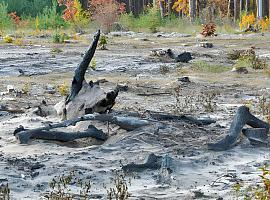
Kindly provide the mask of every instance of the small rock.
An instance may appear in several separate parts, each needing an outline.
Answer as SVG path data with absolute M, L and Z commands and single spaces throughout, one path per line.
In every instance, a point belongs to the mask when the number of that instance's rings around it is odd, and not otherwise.
M 14 92 L 15 90 L 14 86 L 12 85 L 7 85 L 7 89 L 8 93 Z
M 190 77 L 185 76 L 184 77 L 178 78 L 178 81 L 182 82 L 187 83 L 191 82 L 189 78 Z
M 40 163 L 36 163 L 30 166 L 30 170 L 34 170 L 39 169 L 44 167 L 45 165 Z
M 55 94 L 56 93 L 56 89 L 55 88 L 53 85 L 49 85 L 49 83 L 46 87 L 46 93 L 51 94 Z
M 121 31 L 125 30 L 124 26 L 120 23 L 118 22 L 114 22 L 112 26 L 112 30 L 117 31 Z
M 34 178 L 38 176 L 39 174 L 39 172 L 33 172 L 30 174 L 31 178 Z
M 235 72 L 241 74 L 247 74 L 248 72 L 248 71 L 246 67 L 236 67 L 238 68 L 234 67 L 231 71 L 231 72 Z
M 119 85 L 116 87 L 120 90 L 118 91 L 127 92 L 128 90 L 128 85 Z
M 234 96 L 234 98 L 240 98 L 242 96 L 240 94 L 236 93 L 232 96 Z
M 213 48 L 213 43 L 205 42 L 200 42 L 198 46 L 200 47 L 209 48 Z

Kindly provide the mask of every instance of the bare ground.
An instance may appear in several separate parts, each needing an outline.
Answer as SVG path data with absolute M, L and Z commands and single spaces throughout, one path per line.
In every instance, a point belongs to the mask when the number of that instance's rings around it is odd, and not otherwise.
M 65 82 L 69 84 L 76 66 L 89 43 L 91 36 L 82 36 L 81 40 L 74 43 L 62 45 L 51 45 L 46 38 L 28 38 L 34 45 L 17 46 L 4 44 L 0 45 L 0 91 L 6 91 L 7 85 L 12 85 L 19 90 L 29 85 L 29 95 L 23 94 L 21 98 L 11 94 L 1 95 L 1 105 L 6 105 L 14 109 L 23 109 L 26 114 L 10 113 L 1 113 L 0 120 L 1 133 L 0 146 L 0 181 L 4 183 L 8 181 L 11 189 L 11 199 L 40 199 L 43 194 L 49 191 L 48 182 L 54 177 L 73 170 L 78 171 L 81 177 L 92 180 L 92 199 L 106 199 L 106 189 L 102 186 L 113 187 L 110 178 L 114 176 L 112 170 L 120 169 L 121 165 L 133 162 L 140 163 L 151 153 L 162 156 L 169 155 L 173 161 L 173 173 L 169 176 L 170 181 L 163 183 L 159 182 L 159 170 L 150 170 L 126 176 L 132 180 L 129 189 L 132 199 L 236 199 L 231 188 L 237 182 L 253 182 L 258 180 L 258 167 L 269 164 L 269 146 L 259 147 L 251 146 L 244 137 L 237 146 L 231 150 L 223 152 L 214 152 L 207 150 L 206 143 L 215 141 L 226 135 L 232 118 L 237 108 L 244 104 L 251 106 L 254 113 L 261 118 L 258 103 L 259 96 L 270 94 L 270 78 L 261 70 L 256 71 L 250 70 L 249 74 L 236 74 L 232 72 L 212 73 L 203 73 L 191 70 L 193 63 L 200 60 L 231 67 L 234 63 L 227 59 L 227 52 L 233 49 L 243 49 L 255 45 L 257 54 L 269 61 L 270 57 L 268 43 L 270 35 L 222 35 L 207 40 L 215 45 L 213 49 L 207 49 L 196 46 L 195 37 L 157 37 L 149 34 L 136 34 L 131 36 L 109 37 L 108 51 L 97 51 L 95 57 L 97 61 L 97 71 L 88 70 L 87 80 L 105 79 L 109 81 L 100 85 L 107 91 L 118 84 L 127 85 L 128 90 L 119 94 L 114 110 L 136 111 L 142 113 L 147 110 L 158 111 L 176 114 L 188 114 L 198 117 L 210 117 L 217 120 L 216 124 L 200 127 L 182 122 L 163 122 L 169 124 L 165 129 L 153 129 L 126 132 L 112 125 L 109 130 L 111 137 L 103 144 L 90 140 L 81 140 L 66 144 L 43 141 L 33 141 L 28 145 L 18 145 L 12 132 L 21 124 L 28 128 L 41 126 L 45 123 L 59 121 L 59 119 L 43 118 L 28 113 L 44 99 L 50 104 L 54 104 L 62 99 L 59 93 L 49 94 L 47 88 L 52 86 L 56 87 Z M 164 63 L 149 57 L 149 51 L 156 48 L 169 48 L 179 51 L 190 51 L 195 59 L 190 64 L 179 64 L 171 62 Z M 203 97 L 216 93 L 215 98 L 211 101 L 214 111 L 210 112 L 205 110 Z M 179 82 L 178 77 L 189 76 L 192 83 L 184 84 Z M 163 64 L 169 67 L 169 72 L 165 74 L 160 74 L 160 68 Z M 97 126 L 107 131 L 107 125 L 99 123 Z M 51 53 L 56 47 L 64 51 L 59 53 Z M 179 94 L 175 96 L 175 88 L 180 89 Z M 176 98 L 180 98 L 182 103 L 176 104 Z M 146 94 L 167 93 L 163 95 L 148 95 Z M 23 71 L 24 75 L 20 74 L 19 69 Z

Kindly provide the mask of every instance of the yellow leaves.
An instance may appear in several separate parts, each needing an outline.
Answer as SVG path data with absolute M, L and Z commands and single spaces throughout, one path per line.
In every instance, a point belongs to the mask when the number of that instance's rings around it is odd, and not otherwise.
M 259 18 L 258 21 L 253 13 L 248 15 L 246 14 L 242 15 L 242 16 L 241 20 L 239 24 L 240 30 L 246 30 L 244 31 L 255 30 L 259 30 L 263 32 L 264 31 L 269 29 L 269 19 L 266 17 L 260 20 Z
M 36 31 L 39 31 L 40 24 L 38 15 L 35 20 L 35 25 Z
M 189 0 L 176 0 L 173 5 L 172 9 L 173 9 L 178 12 L 182 12 L 181 11 L 186 15 L 190 14 L 189 13 Z
M 254 26 L 256 22 L 256 19 L 254 14 L 253 13 L 248 15 L 246 14 L 242 15 L 241 22 L 240 20 L 239 26 L 241 30 L 246 29 L 247 29 L 251 26 Z
M 69 87 L 67 83 L 65 81 L 64 83 L 58 86 L 58 91 L 61 95 L 62 96 L 67 96 L 69 93 Z
M 266 16 L 264 19 L 258 20 L 258 25 L 262 32 L 263 31 L 270 29 L 269 28 L 269 20 Z
M 12 43 L 13 42 L 13 38 L 9 35 L 5 35 L 7 36 L 3 37 L 4 42 L 7 43 Z

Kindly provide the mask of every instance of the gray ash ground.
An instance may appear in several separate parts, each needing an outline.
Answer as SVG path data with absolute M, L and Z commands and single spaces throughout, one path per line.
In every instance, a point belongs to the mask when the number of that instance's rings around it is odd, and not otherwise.
M 50 122 L 55 122 L 61 119 L 39 117 L 29 113 L 44 99 L 49 105 L 53 105 L 63 99 L 56 88 L 65 82 L 69 85 L 74 71 L 89 43 L 91 36 L 85 35 L 81 40 L 74 43 L 53 45 L 43 38 L 31 38 L 32 46 L 19 46 L 0 44 L 0 91 L 5 92 L 8 85 L 13 85 L 16 90 L 21 90 L 25 85 L 29 85 L 29 93 L 18 96 L 15 91 L 1 96 L 1 106 L 7 107 L 11 110 L 24 110 L 24 114 L 19 113 L 1 112 L 0 121 L 0 146 L 0 182 L 4 183 L 8 182 L 11 190 L 11 199 L 39 199 L 50 190 L 48 184 L 54 177 L 76 170 L 81 178 L 90 179 L 92 183 L 91 199 L 106 199 L 106 188 L 113 187 L 110 178 L 115 176 L 113 170 L 120 169 L 122 164 L 134 163 L 143 163 L 146 157 L 152 153 L 161 156 L 168 155 L 172 160 L 173 171 L 168 181 L 160 182 L 160 170 L 148 170 L 126 176 L 132 180 L 129 189 L 132 199 L 195 199 L 199 197 L 203 199 L 234 199 L 232 187 L 235 183 L 243 180 L 249 182 L 258 180 L 258 167 L 269 163 L 269 147 L 253 147 L 244 138 L 234 149 L 223 152 L 214 152 L 207 150 L 206 144 L 225 136 L 237 107 L 244 104 L 252 104 L 252 111 L 261 118 L 258 106 L 258 98 L 263 95 L 269 95 L 270 80 L 263 71 L 251 71 L 247 74 L 236 74 L 232 72 L 212 73 L 203 73 L 191 70 L 192 63 L 202 60 L 216 64 L 227 66 L 232 66 L 233 62 L 228 59 L 226 53 L 233 49 L 243 49 L 256 46 L 258 55 L 265 58 L 269 63 L 269 48 L 266 43 L 270 35 L 261 36 L 260 34 L 249 36 L 222 35 L 208 40 L 214 44 L 214 48 L 208 49 L 196 46 L 195 37 L 183 37 L 165 34 L 161 38 L 151 34 L 131 34 L 120 37 L 110 37 L 107 51 L 97 51 L 95 57 L 97 61 L 97 71 L 88 70 L 87 75 L 87 80 L 105 79 L 109 82 L 101 83 L 102 88 L 109 90 L 119 84 L 128 86 L 128 90 L 119 94 L 114 109 L 118 111 L 135 111 L 143 114 L 148 110 L 177 114 L 183 113 L 196 117 L 210 117 L 216 120 L 215 124 L 204 126 L 198 126 L 182 122 L 163 121 L 168 125 L 163 129 L 159 129 L 155 126 L 145 129 L 129 132 L 124 131 L 110 124 L 110 131 L 111 137 L 103 144 L 99 144 L 95 141 L 86 139 L 68 143 L 64 143 L 35 140 L 28 145 L 21 145 L 16 142 L 13 132 L 20 124 L 28 128 L 38 127 Z M 166 49 L 171 48 L 178 52 L 189 51 L 193 54 L 194 60 L 187 64 L 164 61 L 149 57 L 151 49 Z M 204 107 L 198 98 L 213 91 L 217 93 L 213 100 L 214 112 L 206 112 Z M 191 83 L 180 83 L 177 79 L 183 76 L 189 76 Z M 161 75 L 160 68 L 163 64 L 169 67 L 169 72 Z M 97 126 L 107 132 L 107 124 L 98 123 Z M 52 53 L 54 48 L 62 49 L 61 53 Z M 176 107 L 176 98 L 181 99 L 181 104 Z

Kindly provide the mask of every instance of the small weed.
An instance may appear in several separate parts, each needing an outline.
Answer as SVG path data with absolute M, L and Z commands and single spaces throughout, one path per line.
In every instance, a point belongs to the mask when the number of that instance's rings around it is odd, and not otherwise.
M 253 58 L 255 59 L 250 60 L 252 68 L 256 70 L 261 69 L 266 69 L 266 67 L 267 65 L 265 61 L 260 59 L 257 57 Z
M 167 65 L 161 65 L 159 68 L 160 73 L 164 75 L 168 73 L 169 73 L 170 69 Z
M 95 57 L 91 60 L 91 61 L 89 65 L 90 68 L 95 71 L 96 69 L 97 63 Z
M 220 92 L 212 90 L 206 91 L 197 91 L 191 94 L 184 94 L 180 86 L 179 86 L 174 89 L 174 94 L 176 101 L 176 102 L 173 106 L 173 111 L 177 114 L 193 113 L 199 111 L 209 112 L 213 112 L 216 108 L 216 99 Z
M 0 199 L 5 200 L 10 200 L 10 191 L 8 183 L 6 184 L 1 184 L 0 187 Z
M 58 86 L 58 91 L 61 95 L 62 96 L 67 96 L 69 93 L 69 87 L 67 83 L 63 83 L 62 85 Z
M 240 185 L 240 183 L 236 183 L 232 188 L 234 192 L 237 199 L 254 200 L 266 200 L 270 198 L 270 170 L 265 166 L 261 168 L 258 169 L 262 172 L 259 176 L 260 178 L 260 182 L 258 183 L 247 186 L 243 185 L 245 184 Z
M 21 46 L 23 45 L 23 39 L 21 38 L 16 38 L 13 42 L 14 45 Z
M 28 82 L 24 84 L 22 88 L 22 93 L 28 95 L 30 94 L 31 88 L 31 84 Z
M 260 69 L 264 69 L 268 66 L 267 65 L 265 61 L 260 59 L 256 56 L 255 50 L 253 47 L 245 50 L 234 50 L 228 53 L 228 58 L 232 60 L 236 60 L 236 63 L 234 67 L 236 68 L 247 67 L 245 68 L 249 67 L 256 70 Z
M 121 172 L 115 172 L 115 177 L 111 179 L 114 185 L 114 187 L 110 188 L 105 188 L 107 191 L 107 199 L 110 200 L 127 200 L 131 195 L 128 191 L 128 186 L 127 181 L 125 177 L 125 174 Z
M 55 47 L 50 50 L 51 54 L 58 54 L 62 52 L 63 52 L 63 50 L 59 48 Z
M 262 95 L 259 99 L 259 107 L 260 115 L 264 116 L 269 123 L 270 123 L 270 101 L 267 97 L 266 99 L 266 96 Z
M 67 35 L 64 33 L 60 33 L 57 31 L 53 33 L 52 37 L 53 43 L 64 43 L 66 39 L 68 39 Z
M 13 42 L 13 38 L 9 35 L 6 35 L 6 37 L 5 35 L 3 39 L 5 43 L 12 43 Z
M 107 42 L 108 38 L 105 36 L 107 35 L 102 34 L 104 35 L 101 35 L 99 42 L 100 51 L 101 50 L 107 50 L 107 46 L 108 40 Z
M 210 64 L 205 61 L 198 61 L 193 64 L 192 69 L 196 71 L 210 73 L 220 73 L 225 72 L 231 70 L 231 67 L 219 65 L 217 64 Z
M 90 200 L 90 194 L 91 185 L 90 181 L 85 181 L 79 178 L 78 178 L 77 174 L 73 171 L 66 175 L 62 175 L 58 177 L 52 179 L 52 180 L 49 184 L 50 189 L 51 187 L 51 191 L 50 193 L 45 195 L 44 197 L 49 200 L 70 200 L 74 199 L 78 197 L 78 199 Z

